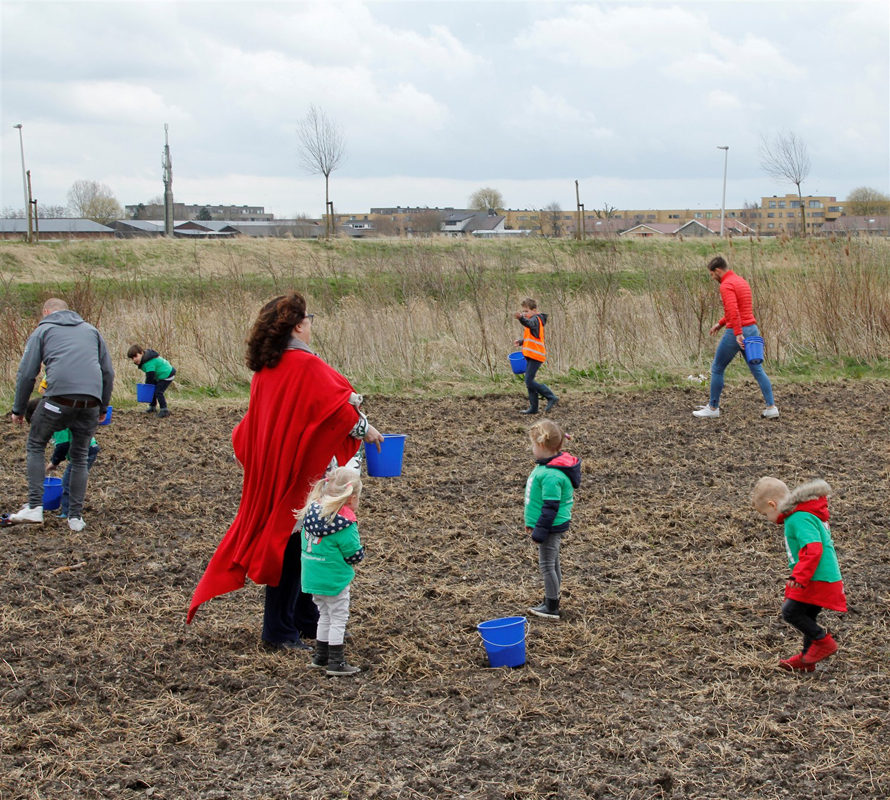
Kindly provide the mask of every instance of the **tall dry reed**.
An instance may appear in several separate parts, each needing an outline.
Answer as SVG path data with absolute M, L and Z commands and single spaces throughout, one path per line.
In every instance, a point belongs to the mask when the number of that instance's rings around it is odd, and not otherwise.
M 507 372 L 506 357 L 521 329 L 512 316 L 521 298 L 531 294 L 551 317 L 548 325 L 549 379 L 574 371 L 606 377 L 653 370 L 678 374 L 706 370 L 715 346 L 706 331 L 722 314 L 717 288 L 704 268 L 715 244 L 690 242 L 651 246 L 620 242 L 567 243 L 561 242 L 389 242 L 316 244 L 277 242 L 97 243 L 43 250 L 10 245 L 2 253 L 0 368 L 4 397 L 9 397 L 25 338 L 35 325 L 40 301 L 57 293 L 102 331 L 114 356 L 120 394 L 130 396 L 138 374 L 124 355 L 134 341 L 157 350 L 176 365 L 180 385 L 225 391 L 247 384 L 250 375 L 243 363 L 244 339 L 259 306 L 273 294 L 295 288 L 305 292 L 316 317 L 314 344 L 322 356 L 361 386 L 402 387 L 437 381 L 485 381 Z M 890 247 L 885 240 L 815 241 L 803 242 L 730 241 L 724 249 L 732 265 L 752 283 L 757 315 L 772 363 L 788 364 L 801 356 L 868 361 L 885 358 L 890 349 Z

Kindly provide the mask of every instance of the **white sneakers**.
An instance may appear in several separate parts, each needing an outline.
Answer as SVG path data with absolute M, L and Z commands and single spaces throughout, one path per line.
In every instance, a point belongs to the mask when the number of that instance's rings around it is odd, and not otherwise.
M 85 527 L 85 521 L 81 518 L 77 518 L 69 517 L 67 521 L 69 529 L 75 532 L 81 532 Z
M 694 417 L 703 418 L 715 418 L 720 416 L 720 410 L 705 405 L 692 412 Z M 764 409 L 762 413 L 762 417 L 767 418 L 775 418 L 779 417 L 779 411 L 777 406 L 773 405 Z
M 27 503 L 17 512 L 9 515 L 10 522 L 19 523 L 24 522 L 42 524 L 44 520 L 43 513 L 43 505 L 31 508 Z

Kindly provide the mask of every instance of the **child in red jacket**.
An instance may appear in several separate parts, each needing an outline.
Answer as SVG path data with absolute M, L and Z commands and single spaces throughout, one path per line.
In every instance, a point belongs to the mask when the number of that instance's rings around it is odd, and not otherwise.
M 791 575 L 787 580 L 782 615 L 784 620 L 802 632 L 804 638 L 802 652 L 778 663 L 785 670 L 813 672 L 816 663 L 835 653 L 838 647 L 832 635 L 817 623 L 816 618 L 824 607 L 844 613 L 847 609 L 843 583 L 828 522 L 829 516 L 827 499 L 832 489 L 824 480 L 810 481 L 791 491 L 785 483 L 773 477 L 762 477 L 755 486 L 752 495 L 753 508 L 772 522 L 783 525 L 786 547 Z

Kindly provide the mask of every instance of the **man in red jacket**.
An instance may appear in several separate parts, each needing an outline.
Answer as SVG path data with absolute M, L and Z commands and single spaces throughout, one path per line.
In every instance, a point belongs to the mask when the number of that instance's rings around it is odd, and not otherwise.
M 708 331 L 712 336 L 725 326 L 725 331 L 717 347 L 711 369 L 710 397 L 709 404 L 693 411 L 693 415 L 700 418 L 720 417 L 719 403 L 724 384 L 724 370 L 738 353 L 744 351 L 744 341 L 746 337 L 760 335 L 752 309 L 752 295 L 749 283 L 728 268 L 727 261 L 721 256 L 715 256 L 708 265 L 711 276 L 719 285 L 725 315 Z M 774 418 L 780 415 L 774 401 L 771 383 L 761 363 L 754 364 L 748 363 L 749 369 L 759 385 L 766 406 L 762 413 L 764 418 Z

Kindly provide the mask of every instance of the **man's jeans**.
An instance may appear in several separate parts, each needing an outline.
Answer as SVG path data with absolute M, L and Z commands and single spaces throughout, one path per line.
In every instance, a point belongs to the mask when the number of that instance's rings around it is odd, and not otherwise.
M 739 345 L 731 328 L 727 328 L 717 347 L 711 368 L 710 397 L 709 406 L 715 409 L 719 408 L 720 399 L 724 386 L 724 373 L 727 366 L 737 354 L 743 352 Z M 774 406 L 774 401 L 771 383 L 763 368 L 763 363 L 755 365 L 748 364 L 749 370 L 759 385 L 766 406 Z M 742 327 L 743 336 L 758 336 L 759 332 L 756 325 Z
M 52 398 L 42 398 L 32 417 L 26 449 L 27 457 L 28 503 L 32 508 L 43 505 L 46 445 L 54 432 L 67 428 L 71 431 L 69 454 L 71 472 L 70 477 L 69 518 L 82 518 L 83 505 L 88 475 L 88 454 L 91 439 L 97 428 L 100 410 L 98 405 L 88 408 L 74 408 L 53 403 Z M 82 395 L 72 395 L 70 399 L 92 399 Z

